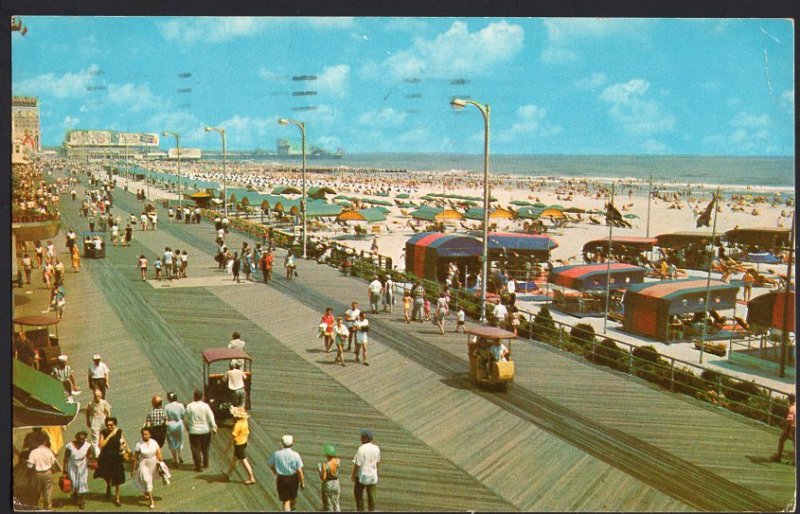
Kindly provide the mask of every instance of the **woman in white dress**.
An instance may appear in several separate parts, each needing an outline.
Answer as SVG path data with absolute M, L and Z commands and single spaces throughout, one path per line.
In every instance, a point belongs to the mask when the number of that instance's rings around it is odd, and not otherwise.
M 85 499 L 84 495 L 89 492 L 88 485 L 88 457 L 94 455 L 92 445 L 86 442 L 87 436 L 87 432 L 81 431 L 75 434 L 75 439 L 65 446 L 64 462 L 62 467 L 64 475 L 68 476 L 72 484 L 72 497 L 73 503 L 77 502 L 82 511 L 85 507 Z
M 149 428 L 142 428 L 140 432 L 141 434 L 141 440 L 136 443 L 131 461 L 131 475 L 135 480 L 138 489 L 143 492 L 145 499 L 149 501 L 149 508 L 154 510 L 155 506 L 152 492 L 154 478 L 157 474 L 158 463 L 162 461 L 162 457 L 161 450 L 157 442 L 151 438 L 151 434 Z

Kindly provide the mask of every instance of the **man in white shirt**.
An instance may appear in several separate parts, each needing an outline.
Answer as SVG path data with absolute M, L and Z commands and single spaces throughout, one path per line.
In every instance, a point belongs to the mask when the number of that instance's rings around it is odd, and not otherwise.
M 355 352 L 356 356 L 355 361 L 359 363 L 359 351 L 361 351 L 363 359 L 363 364 L 368 366 L 367 357 L 367 347 L 368 339 L 369 323 L 364 312 L 360 312 L 359 319 L 354 322 L 353 329 L 356 333 L 355 340 L 356 338 L 356 348 Z
M 236 407 L 243 406 L 245 398 L 245 374 L 241 369 L 241 365 L 238 359 L 236 359 L 230 363 L 231 368 L 224 374 L 224 381 L 226 382 L 231 393 L 231 404 Z
M 377 314 L 381 297 L 381 293 L 383 286 L 380 281 L 378 276 L 376 275 L 373 280 L 368 286 L 368 296 L 371 310 L 373 314 Z
M 506 306 L 502 302 L 498 302 L 498 304 L 494 307 L 493 314 L 495 321 L 496 326 L 500 327 L 504 327 L 506 323 L 506 319 L 508 312 Z
M 201 471 L 209 466 L 208 456 L 211 439 L 211 435 L 216 433 L 217 427 L 213 413 L 208 404 L 203 401 L 203 394 L 200 390 L 195 390 L 193 396 L 193 401 L 186 406 L 185 415 L 185 424 L 189 433 L 190 445 L 195 471 Z
M 102 399 L 105 399 L 107 390 L 110 388 L 109 369 L 105 363 L 101 361 L 101 356 L 98 354 L 93 354 L 93 362 L 89 365 L 88 374 L 89 390 L 98 389 L 101 391 Z
M 354 483 L 354 493 L 356 504 L 356 511 L 364 511 L 363 496 L 364 489 L 367 493 L 367 505 L 369 511 L 375 511 L 375 488 L 378 482 L 378 472 L 380 460 L 380 448 L 372 442 L 373 438 L 372 432 L 368 430 L 361 430 L 361 446 L 359 447 L 353 460 L 353 466 L 351 474 L 351 479 Z
M 43 508 L 47 510 L 52 510 L 52 495 L 53 473 L 54 468 L 58 470 L 58 465 L 56 456 L 47 443 L 46 436 L 42 436 L 37 447 L 30 452 L 27 463 L 27 467 L 31 470 L 34 476 L 32 482 L 34 490 L 34 503 L 38 506 L 40 497 L 43 497 Z
M 246 344 L 245 341 L 241 340 L 239 332 L 233 332 L 232 336 L 232 340 L 228 343 L 228 348 L 237 349 L 243 350 Z M 242 359 L 232 359 L 230 363 L 232 365 L 238 362 L 240 367 L 245 365 Z
M 171 280 L 173 277 L 173 263 L 174 255 L 170 247 L 165 247 L 164 252 L 162 258 L 163 265 L 166 271 L 167 279 Z
M 358 318 L 361 312 L 358 306 L 358 302 L 352 302 L 351 306 L 352 307 L 345 312 L 345 327 L 347 327 L 349 331 L 348 340 L 348 346 L 346 350 L 350 351 L 352 347 L 352 341 L 354 337 L 354 333 L 353 329 L 354 323 Z

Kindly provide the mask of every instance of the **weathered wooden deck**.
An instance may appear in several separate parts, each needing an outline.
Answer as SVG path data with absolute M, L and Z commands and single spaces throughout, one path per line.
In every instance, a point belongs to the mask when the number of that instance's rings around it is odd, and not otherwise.
M 67 275 L 68 306 L 59 331 L 63 348 L 70 356 L 82 387 L 91 353 L 101 352 L 113 371 L 109 398 L 129 440 L 135 440 L 153 393 L 175 390 L 184 402 L 202 382 L 200 350 L 226 344 L 233 330 L 240 332 L 255 360 L 250 453 L 259 482 L 255 487 L 221 482 L 218 470 L 228 458 L 222 454 L 228 431 L 221 430 L 212 447 L 212 468 L 196 475 L 187 463 L 169 487 L 155 486 L 159 510 L 279 510 L 279 502 L 265 461 L 283 433 L 293 433 L 306 464 L 309 488 L 299 494 L 298 509 L 315 510 L 321 505 L 315 469 L 324 442 L 336 443 L 344 463 L 356 452 L 359 428 L 372 428 L 384 455 L 377 504 L 381 510 L 600 510 L 604 511 L 775 510 L 789 506 L 795 493 L 794 467 L 766 462 L 775 447 L 778 432 L 687 398 L 665 392 L 536 343 L 518 342 L 513 346 L 518 375 L 509 393 L 485 392 L 468 383 L 465 335 L 442 335 L 430 324 L 404 324 L 401 311 L 371 317 L 370 367 L 349 362 L 346 367 L 332 366 L 333 354 L 325 354 L 315 332 L 320 314 L 326 305 L 341 313 L 353 299 L 366 304 L 366 284 L 314 263 L 298 260 L 300 278 L 289 283 L 277 272 L 273 284 L 233 285 L 229 276 L 214 269 L 211 225 L 168 224 L 164 215 L 157 232 L 135 232 L 133 248 L 109 248 L 106 260 L 84 261 L 84 272 Z M 139 281 L 135 260 L 143 252 L 151 261 L 167 245 L 189 251 L 191 280 L 161 287 Z M 100 481 L 92 481 L 88 510 L 107 510 Z M 130 195 L 117 191 L 115 208 L 138 212 L 141 208 Z M 133 485 L 126 486 L 124 510 L 144 507 Z M 354 509 L 349 479 L 343 479 L 343 509 Z M 243 238 L 231 233 L 228 246 L 239 249 Z M 76 212 L 65 212 L 65 223 L 79 224 Z M 33 301 L 17 310 L 33 309 Z

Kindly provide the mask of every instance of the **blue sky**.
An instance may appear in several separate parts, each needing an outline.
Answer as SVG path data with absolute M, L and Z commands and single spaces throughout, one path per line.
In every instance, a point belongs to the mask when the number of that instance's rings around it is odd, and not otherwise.
M 456 113 L 448 103 L 456 95 L 491 105 L 491 152 L 495 154 L 615 154 L 794 155 L 794 32 L 790 21 L 773 19 L 680 20 L 676 19 L 436 18 L 227 18 L 63 17 L 24 16 L 28 34 L 12 38 L 12 93 L 40 97 L 44 145 L 60 145 L 66 128 L 180 132 L 184 146 L 218 149 L 220 136 L 202 131 L 207 124 L 226 128 L 229 149 L 274 149 L 277 137 L 296 138 L 297 128 L 277 126 L 279 116 L 306 121 L 309 143 L 350 153 L 393 152 L 483 153 L 483 121 L 473 106 Z M 295 81 L 292 76 L 313 75 L 317 80 Z M 315 96 L 292 96 L 296 91 L 317 91 Z M 315 111 L 292 111 L 308 104 L 318 107 Z

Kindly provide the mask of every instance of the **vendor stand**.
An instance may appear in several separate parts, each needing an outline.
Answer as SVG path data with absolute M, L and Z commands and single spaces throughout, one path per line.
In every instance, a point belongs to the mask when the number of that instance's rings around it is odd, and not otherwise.
M 605 312 L 605 300 L 607 285 L 612 295 L 612 299 L 609 303 L 609 314 L 622 311 L 621 293 L 629 287 L 643 282 L 646 270 L 641 267 L 623 263 L 570 265 L 553 268 L 548 278 L 548 283 L 562 287 L 554 290 L 552 308 L 576 317 L 590 317 L 595 316 L 602 317 Z M 571 292 L 564 292 L 567 288 Z

